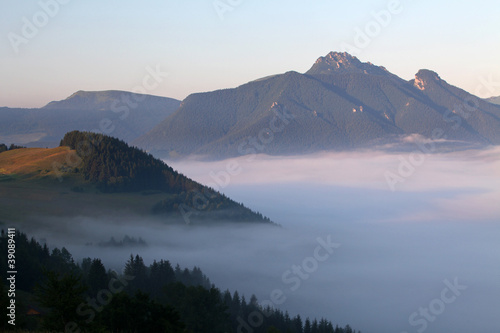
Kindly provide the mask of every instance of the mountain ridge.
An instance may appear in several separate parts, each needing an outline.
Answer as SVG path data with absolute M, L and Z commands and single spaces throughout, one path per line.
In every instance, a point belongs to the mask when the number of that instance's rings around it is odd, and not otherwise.
M 118 90 L 90 91 L 79 90 L 63 100 L 55 101 L 51 101 L 40 109 L 55 109 L 78 110 L 115 110 L 119 108 L 121 103 L 130 107 L 134 107 L 134 104 L 142 104 L 143 107 L 152 108 L 164 108 L 171 109 L 177 107 L 180 101 L 172 98 L 158 96 L 146 94 L 141 94 Z
M 79 91 L 60 101 L 53 101 L 41 108 L 29 109 L 0 108 L 0 142 L 13 143 L 31 147 L 57 147 L 64 134 L 72 130 L 97 131 L 112 135 L 129 142 L 150 130 L 159 122 L 175 111 L 180 106 L 180 101 L 170 98 L 138 94 L 123 91 L 111 90 L 110 91 L 94 92 Z
M 496 104 L 500 105 L 500 96 L 495 96 L 497 97 L 491 97 L 486 99 L 486 101 L 488 101 L 490 103 Z
M 356 58 L 345 53 L 333 53 L 317 60 L 310 70 L 303 74 L 292 71 L 249 82 L 234 88 L 189 95 L 183 102 L 178 110 L 147 133 L 134 141 L 136 145 L 164 158 L 176 158 L 192 155 L 201 155 L 217 159 L 257 153 L 276 155 L 301 154 L 327 150 L 340 150 L 371 147 L 378 144 L 397 143 L 401 137 L 416 134 L 431 139 L 436 128 L 443 130 L 450 145 L 479 145 L 500 144 L 500 108 L 447 83 L 436 72 L 424 69 L 417 72 L 414 79 L 406 81 L 389 72 L 385 68 L 361 62 Z M 291 115 L 282 129 L 274 131 L 271 126 L 278 113 Z

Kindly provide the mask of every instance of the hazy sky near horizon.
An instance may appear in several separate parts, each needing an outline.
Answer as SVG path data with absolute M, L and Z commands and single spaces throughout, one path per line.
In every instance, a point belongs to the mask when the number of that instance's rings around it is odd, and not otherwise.
M 183 99 L 191 93 L 234 87 L 261 77 L 293 70 L 299 72 L 306 72 L 317 58 L 331 51 L 341 51 L 346 47 L 361 60 L 384 66 L 390 71 L 409 81 L 420 68 L 435 69 L 447 82 L 484 97 L 500 94 L 500 84 L 483 85 L 485 81 L 500 82 L 500 46 L 498 42 L 500 2 L 492 0 L 466 1 L 365 0 L 348 2 L 344 1 L 246 0 L 135 1 L 125 0 L 95 1 L 48 0 L 28 1 L 3 1 L 0 16 L 0 106 L 19 107 L 40 107 L 51 101 L 64 99 L 76 91 L 119 90 L 133 91 L 140 86 L 149 94 Z M 147 79 L 155 69 L 161 72 L 158 80 Z

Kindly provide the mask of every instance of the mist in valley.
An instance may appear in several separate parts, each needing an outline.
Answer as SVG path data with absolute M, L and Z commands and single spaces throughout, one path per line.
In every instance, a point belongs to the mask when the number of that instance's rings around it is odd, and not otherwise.
M 327 153 L 296 157 L 244 156 L 229 160 L 206 162 L 197 160 L 167 161 L 175 169 L 199 182 L 208 185 L 268 217 L 281 226 L 234 224 L 213 226 L 173 225 L 150 219 L 138 218 L 124 213 L 100 218 L 79 217 L 74 219 L 40 218 L 38 227 L 23 228 L 28 234 L 47 241 L 50 246 L 65 246 L 78 261 L 85 257 L 100 257 L 108 268 L 121 270 L 131 253 L 141 255 L 148 266 L 154 260 L 165 259 L 185 267 L 198 266 L 218 288 L 241 291 L 248 301 L 253 293 L 262 302 L 304 317 L 324 317 L 342 326 L 348 324 L 364 333 L 401 332 L 497 332 L 500 328 L 498 317 L 500 266 L 497 259 L 500 253 L 500 147 L 487 149 L 438 154 L 389 153 L 378 151 Z M 120 241 L 126 236 L 144 240 L 148 246 L 136 247 L 104 247 L 97 245 L 112 238 Z M 59 227 L 48 229 L 49 224 Z

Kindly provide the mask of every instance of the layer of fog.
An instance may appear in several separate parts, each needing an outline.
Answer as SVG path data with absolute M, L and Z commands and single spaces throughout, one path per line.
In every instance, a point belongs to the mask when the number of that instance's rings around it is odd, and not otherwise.
M 215 162 L 184 161 L 170 162 L 174 168 L 203 183 L 208 184 L 249 207 L 262 213 L 284 227 L 280 228 L 261 226 L 227 226 L 214 228 L 164 225 L 158 222 L 119 217 L 104 217 L 100 219 L 79 218 L 71 221 L 57 221 L 64 224 L 58 231 L 46 232 L 43 226 L 33 232 L 54 245 L 65 246 L 78 257 L 101 257 L 107 266 L 120 269 L 131 253 L 139 253 L 149 265 L 153 259 L 166 259 L 185 267 L 199 266 L 219 288 L 242 291 L 248 300 L 252 292 L 261 300 L 269 300 L 273 290 L 281 289 L 287 298 L 279 307 L 293 315 L 299 313 L 311 317 L 324 317 L 342 325 L 348 324 L 366 333 L 391 332 L 497 332 L 500 328 L 497 311 L 500 301 L 500 244 L 500 148 L 435 155 L 388 154 L 379 152 L 333 153 L 302 157 L 247 157 Z M 320 238 L 326 241 L 329 235 L 334 243 L 340 244 L 327 259 L 309 267 L 308 278 L 300 278 L 300 286 L 283 277 L 299 276 L 286 273 L 294 265 L 311 264 Z M 148 244 L 148 248 L 132 249 L 104 249 L 91 245 L 111 238 L 121 239 L 126 235 L 144 239 Z M 459 291 L 452 302 L 442 302 L 442 291 L 456 280 L 467 289 Z M 428 320 L 419 311 L 430 306 L 434 307 Z M 415 311 L 418 315 L 413 317 L 418 324 L 410 325 L 409 318 Z M 446 292 L 446 301 L 455 294 Z M 388 174 L 394 191 L 387 181 Z

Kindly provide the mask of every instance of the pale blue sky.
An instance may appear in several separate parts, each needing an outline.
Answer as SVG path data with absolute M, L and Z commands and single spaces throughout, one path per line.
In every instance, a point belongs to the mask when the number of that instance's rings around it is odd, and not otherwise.
M 147 90 L 151 94 L 182 99 L 191 93 L 234 87 L 260 77 L 292 70 L 302 72 L 307 71 L 317 58 L 331 51 L 340 51 L 342 43 L 355 44 L 356 31 L 373 27 L 370 43 L 355 53 L 361 60 L 384 66 L 390 71 L 408 80 L 421 68 L 435 69 L 448 82 L 474 93 L 484 77 L 500 83 L 500 2 L 493 0 L 472 1 L 400 0 L 399 10 L 384 27 L 377 23 L 371 13 L 387 9 L 392 0 L 355 1 L 241 0 L 219 0 L 232 8 L 220 17 L 214 7 L 214 0 L 149 0 L 143 1 L 117 0 L 52 0 L 28 1 L 0 0 L 0 106 L 21 107 L 40 107 L 52 100 L 61 100 L 78 90 L 134 90 L 148 74 L 146 67 L 159 67 L 168 74 L 156 88 Z M 9 39 L 9 32 L 23 37 L 23 17 L 33 24 L 36 18 L 47 24 L 19 45 L 16 53 Z M 66 2 L 45 22 L 40 2 L 49 3 L 56 1 Z M 481 97 L 500 94 L 500 85 L 480 89 Z

